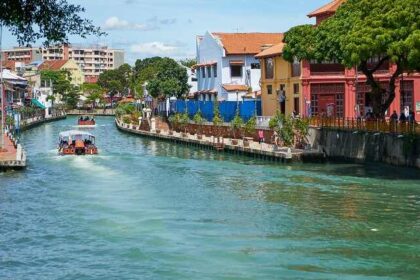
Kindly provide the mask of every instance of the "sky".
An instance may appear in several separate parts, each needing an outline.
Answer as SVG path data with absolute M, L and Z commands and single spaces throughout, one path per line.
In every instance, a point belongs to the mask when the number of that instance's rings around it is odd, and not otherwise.
M 89 37 L 85 39 L 78 37 L 70 37 L 70 43 L 79 44 L 104 44 L 110 47 L 125 50 L 125 61 L 130 64 L 134 63 L 136 59 L 154 56 L 167 56 L 178 59 L 195 57 L 196 41 L 196 35 L 203 35 L 206 31 L 215 32 L 285 32 L 291 27 L 302 24 L 314 23 L 314 19 L 310 19 L 305 15 L 332 0 L 68 0 L 69 3 L 82 5 L 86 10 L 83 16 L 92 20 L 94 24 L 101 27 L 108 35 L 103 37 Z M 17 45 L 15 38 L 5 29 L 3 40 L 3 48 L 10 48 Z

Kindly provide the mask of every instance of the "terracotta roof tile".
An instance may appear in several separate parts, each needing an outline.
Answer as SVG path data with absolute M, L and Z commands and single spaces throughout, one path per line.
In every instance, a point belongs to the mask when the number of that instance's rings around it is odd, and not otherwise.
M 223 84 L 223 88 L 227 91 L 229 92 L 236 91 L 248 91 L 249 87 L 247 85 L 243 85 L 227 84 Z
M 69 61 L 67 60 L 46 60 L 40 65 L 39 65 L 38 69 L 41 70 L 59 70 Z
M 16 70 L 15 69 L 15 63 L 17 62 L 13 61 L 7 60 L 5 61 L 4 62 L 3 60 L 2 65 L 4 69 L 8 69 L 12 71 Z
M 312 12 L 309 15 L 308 13 L 308 17 L 314 17 L 322 14 L 329 13 L 335 13 L 338 8 L 339 8 L 341 4 L 345 2 L 347 0 L 333 0 L 333 1 Z
M 283 51 L 283 49 L 285 45 L 284 43 L 281 43 L 266 49 L 255 56 L 257 58 L 273 57 L 274 56 L 281 55 Z
M 216 32 L 211 34 L 220 40 L 225 50 L 227 55 L 242 54 L 256 54 L 260 52 L 263 45 L 270 44 L 278 44 L 282 42 L 283 38 L 283 33 L 220 33 Z

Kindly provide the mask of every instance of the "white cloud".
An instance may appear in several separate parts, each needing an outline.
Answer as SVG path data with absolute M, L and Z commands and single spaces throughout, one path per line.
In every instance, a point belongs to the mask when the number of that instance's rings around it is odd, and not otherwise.
M 130 50 L 133 53 L 142 54 L 140 55 L 147 56 L 151 55 L 154 56 L 176 56 L 182 54 L 182 52 L 181 48 L 175 45 L 172 45 L 166 44 L 162 42 L 149 42 L 147 43 L 143 43 L 135 44 L 131 45 Z
M 104 28 L 106 30 L 120 30 L 124 29 L 129 30 L 143 30 L 141 31 L 154 30 L 158 28 L 158 27 L 151 25 L 132 23 L 131 23 L 125 20 L 119 18 L 115 16 L 109 18 L 105 21 Z

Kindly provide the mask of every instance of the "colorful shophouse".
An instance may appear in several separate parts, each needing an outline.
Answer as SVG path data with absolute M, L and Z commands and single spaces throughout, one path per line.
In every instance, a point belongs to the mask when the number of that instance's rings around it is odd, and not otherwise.
M 372 105 L 369 98 L 370 86 L 366 84 L 366 78 L 360 71 L 356 74 L 356 69 L 346 69 L 343 65 L 336 63 L 319 63 L 315 61 L 302 61 L 303 66 L 301 78 L 302 84 L 302 96 L 301 107 L 303 115 L 319 115 L 323 113 L 332 117 L 349 118 L 363 117 Z M 396 86 L 396 96 L 388 111 L 388 117 L 394 110 L 400 113 L 406 108 L 414 111 L 417 121 L 420 121 L 420 73 L 406 74 L 397 81 Z M 312 18 L 316 18 L 316 25 L 320 24 L 324 20 L 332 16 L 345 0 L 335 0 L 309 14 L 308 17 Z M 395 66 L 390 63 L 384 63 L 374 76 L 386 86 L 391 76 L 395 71 Z

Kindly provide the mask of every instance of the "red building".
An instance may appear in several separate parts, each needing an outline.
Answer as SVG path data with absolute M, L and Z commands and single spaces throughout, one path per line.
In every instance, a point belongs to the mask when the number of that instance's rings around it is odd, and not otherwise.
M 356 69 L 347 69 L 342 65 L 335 63 L 328 64 L 324 63 L 318 63 L 314 61 L 303 61 L 302 77 L 303 111 L 305 115 L 318 115 L 322 113 L 334 117 L 338 117 L 353 118 L 363 116 L 371 106 L 371 102 L 368 94 L 370 91 L 370 86 L 366 84 L 366 78 L 360 71 L 356 74 Z M 413 74 L 404 74 L 396 83 L 396 96 L 388 111 L 388 117 L 394 110 L 398 113 L 402 112 L 407 107 L 415 113 L 416 120 L 420 122 L 420 73 Z M 317 25 L 324 20 L 333 15 L 338 8 L 345 0 L 336 0 L 307 15 L 311 18 L 315 16 Z M 376 72 L 375 78 L 383 83 L 385 89 L 388 85 L 389 79 L 395 70 L 395 66 L 390 63 L 384 63 L 380 69 Z

